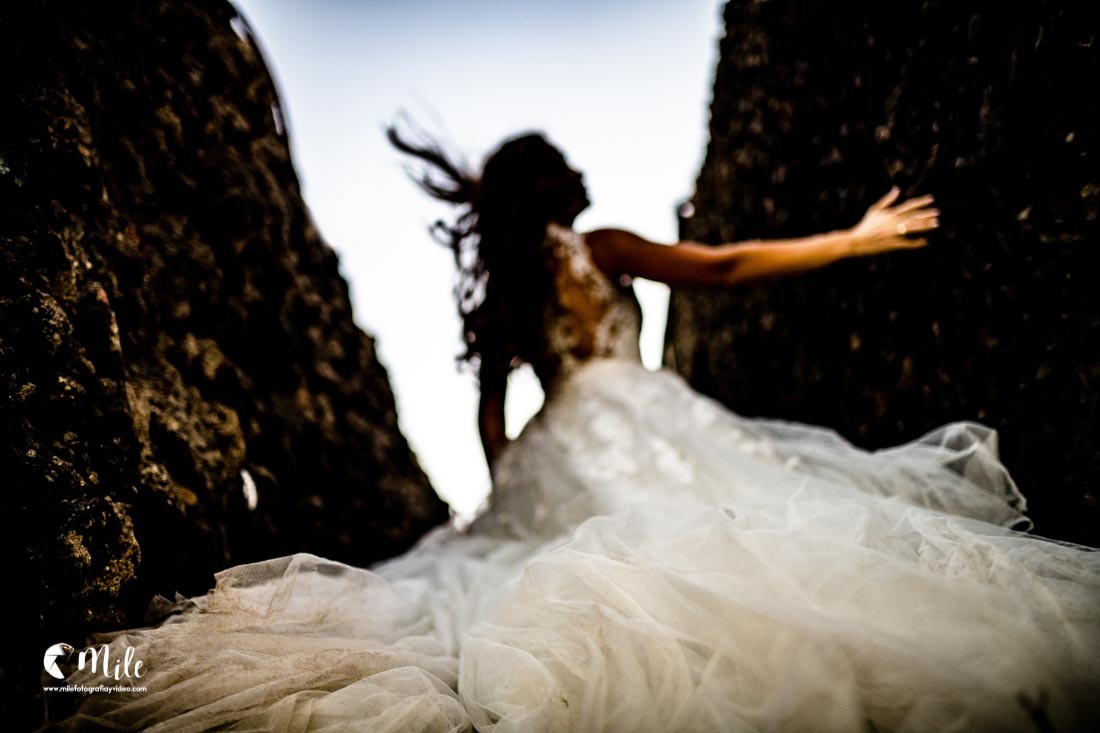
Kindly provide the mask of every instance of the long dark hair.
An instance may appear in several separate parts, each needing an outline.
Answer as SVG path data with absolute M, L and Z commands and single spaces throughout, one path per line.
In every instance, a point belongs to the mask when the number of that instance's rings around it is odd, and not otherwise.
M 480 176 L 471 173 L 467 165 L 445 152 L 439 143 L 419 129 L 413 132 L 419 140 L 404 138 L 393 124 L 385 129 L 389 141 L 398 149 L 429 164 L 426 168 L 408 174 L 430 196 L 462 208 L 452 224 L 439 220 L 430 227 L 433 235 L 452 250 L 459 276 L 454 290 L 466 348 L 456 359 L 470 364 L 483 382 L 489 377 L 505 375 L 519 365 L 537 358 L 541 345 L 543 307 L 551 293 L 553 275 L 539 249 L 549 220 L 573 219 L 578 197 L 585 201 L 579 175 L 568 168 L 562 153 L 538 133 L 528 133 L 508 139 L 487 158 Z

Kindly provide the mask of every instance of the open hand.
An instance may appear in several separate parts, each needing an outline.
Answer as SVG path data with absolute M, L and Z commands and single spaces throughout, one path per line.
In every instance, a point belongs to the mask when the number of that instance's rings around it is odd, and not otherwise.
M 940 210 L 931 207 L 934 198 L 930 195 L 917 197 L 893 206 L 900 192 L 896 185 L 883 197 L 870 207 L 860 222 L 850 230 L 853 240 L 853 246 L 857 254 L 872 254 L 897 249 L 924 247 L 928 240 L 922 234 L 938 227 Z

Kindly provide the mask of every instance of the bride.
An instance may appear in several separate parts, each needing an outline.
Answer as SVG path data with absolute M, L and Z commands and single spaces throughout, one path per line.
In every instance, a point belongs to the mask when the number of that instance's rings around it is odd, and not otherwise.
M 1100 556 L 1091 549 L 1026 535 L 1025 501 L 998 459 L 995 432 L 972 422 L 953 423 L 896 448 L 866 453 L 825 428 L 739 416 L 690 388 L 673 371 L 647 371 L 639 357 L 640 312 L 629 281 L 640 276 L 680 286 L 729 285 L 787 276 L 847 258 L 923 246 L 938 217 L 929 195 L 899 203 L 895 187 L 849 230 L 781 242 L 661 246 L 616 228 L 580 234 L 571 225 L 588 203 L 581 175 L 539 134 L 507 140 L 473 177 L 435 145 L 410 142 L 391 128 L 391 143 L 432 166 L 417 180 L 429 194 L 465 208 L 454 226 L 436 224 L 460 266 L 458 301 L 466 338 L 465 358 L 476 368 L 481 389 L 479 428 L 493 479 L 491 505 L 466 529 L 439 527 L 408 553 L 365 571 L 304 553 L 224 570 L 208 595 L 178 602 L 177 613 L 159 625 L 98 639 L 144 663 L 143 692 L 90 695 L 73 718 L 47 723 L 56 730 L 98 726 L 162 730 L 617 731 L 1087 730 L 1100 725 Z M 513 442 L 504 435 L 503 403 L 508 372 L 524 361 L 532 365 L 546 392 L 545 405 Z

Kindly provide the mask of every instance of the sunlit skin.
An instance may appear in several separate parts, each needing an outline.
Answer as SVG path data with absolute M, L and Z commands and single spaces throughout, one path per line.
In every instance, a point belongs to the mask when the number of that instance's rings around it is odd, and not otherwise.
M 895 250 L 920 248 L 927 244 L 926 233 L 939 226 L 939 214 L 929 194 L 897 203 L 901 191 L 895 187 L 870 207 L 860 221 L 851 228 L 801 238 L 777 240 L 752 240 L 711 246 L 692 241 L 681 241 L 671 245 L 656 243 L 623 229 L 605 228 L 583 234 L 593 262 L 613 282 L 624 276 L 639 277 L 681 288 L 739 285 L 781 278 L 820 268 L 843 259 L 879 254 Z M 482 382 L 479 409 L 479 431 L 489 467 L 509 442 L 505 432 L 504 406 L 507 378 L 503 375 L 494 382 Z M 571 227 L 574 220 L 589 204 L 581 173 L 567 167 L 567 174 L 546 182 L 548 186 L 572 185 L 577 191 L 563 212 L 554 218 L 557 223 Z

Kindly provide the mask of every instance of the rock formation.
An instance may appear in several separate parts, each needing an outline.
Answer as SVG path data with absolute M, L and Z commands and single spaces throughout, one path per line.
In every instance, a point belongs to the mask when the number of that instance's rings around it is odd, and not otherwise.
M 356 327 L 336 256 L 317 233 L 300 195 L 274 85 L 247 28 L 230 5 L 222 0 L 90 3 L 33 0 L 0 9 L 3 114 L 0 118 L 0 473 L 4 548 L 15 577 L 5 581 L 10 607 L 8 630 L 22 636 L 3 661 L 5 695 L 26 700 L 38 685 L 43 648 L 52 642 L 80 643 L 85 632 L 141 623 L 152 594 L 199 594 L 212 585 L 211 573 L 225 566 L 303 550 L 361 565 L 398 553 L 448 515 L 398 430 L 392 394 L 370 338 Z
M 1100 370 L 1100 292 L 1095 283 L 1100 195 L 1096 134 L 1100 127 L 1097 96 L 1086 87 L 1098 72 L 1100 33 L 1085 3 L 1036 2 L 1029 5 L 925 1 L 829 3 L 812 0 L 728 3 L 712 105 L 711 138 L 684 236 L 708 242 L 800 236 L 854 225 L 870 204 L 896 183 L 907 197 L 931 192 L 942 212 L 942 228 L 924 250 L 842 263 L 795 280 L 727 291 L 674 292 L 665 359 L 700 389 L 741 412 L 831 425 L 858 445 L 873 448 L 911 439 L 945 421 L 971 419 L 999 429 L 1003 458 L 1028 498 L 1037 533 L 1100 545 L 1100 453 L 1097 449 Z

